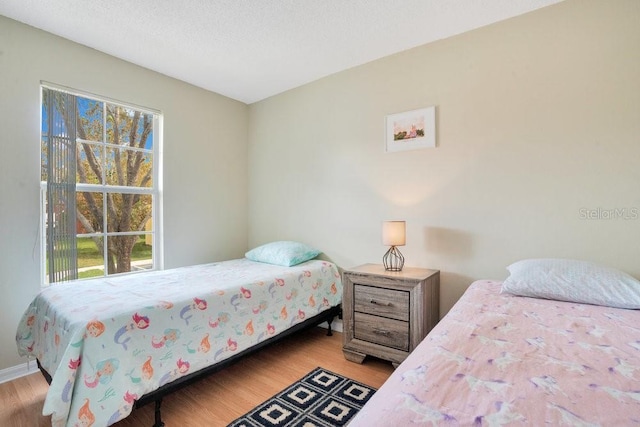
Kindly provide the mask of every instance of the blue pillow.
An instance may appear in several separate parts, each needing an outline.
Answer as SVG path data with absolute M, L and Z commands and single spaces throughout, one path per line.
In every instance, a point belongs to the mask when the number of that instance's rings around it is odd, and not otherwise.
M 251 250 L 245 253 L 245 257 L 253 261 L 285 266 L 293 266 L 314 258 L 322 252 L 302 243 L 291 241 L 278 241 L 262 245 Z

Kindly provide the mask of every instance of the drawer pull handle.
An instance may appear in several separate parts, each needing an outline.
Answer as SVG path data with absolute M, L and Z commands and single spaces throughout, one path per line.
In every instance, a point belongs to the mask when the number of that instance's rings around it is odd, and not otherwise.
M 389 331 L 384 330 L 374 329 L 374 333 L 387 337 L 391 335 L 391 332 Z
M 376 300 L 372 299 L 370 301 L 371 305 L 372 304 L 384 306 L 392 306 L 392 303 L 388 302 L 380 302 Z

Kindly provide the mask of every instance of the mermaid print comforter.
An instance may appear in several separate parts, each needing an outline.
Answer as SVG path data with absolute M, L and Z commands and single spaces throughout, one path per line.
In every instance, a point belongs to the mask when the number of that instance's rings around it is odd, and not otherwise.
M 221 361 L 341 302 L 342 285 L 337 266 L 315 259 L 292 267 L 282 267 L 241 259 L 161 271 L 52 285 L 41 292 L 28 307 L 18 327 L 16 338 L 19 354 L 37 358 L 52 378 L 43 409 L 43 415 L 52 414 L 53 426 L 106 426 L 128 416 L 136 399 L 176 379 Z
M 451 310 L 399 367 L 350 423 L 349 427 L 429 425 L 436 426 L 501 426 L 505 425 L 624 426 L 640 425 L 640 310 L 629 310 L 500 294 L 500 283 L 489 281 L 474 282 Z

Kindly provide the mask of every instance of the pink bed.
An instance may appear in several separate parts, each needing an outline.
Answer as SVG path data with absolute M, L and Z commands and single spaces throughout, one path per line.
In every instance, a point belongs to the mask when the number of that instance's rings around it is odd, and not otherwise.
M 451 310 L 399 367 L 352 421 L 349 427 L 368 426 L 450 425 L 497 426 L 511 424 L 537 425 L 616 426 L 640 425 L 640 310 L 636 310 L 526 297 L 500 293 L 502 282 L 478 281 L 473 283 Z

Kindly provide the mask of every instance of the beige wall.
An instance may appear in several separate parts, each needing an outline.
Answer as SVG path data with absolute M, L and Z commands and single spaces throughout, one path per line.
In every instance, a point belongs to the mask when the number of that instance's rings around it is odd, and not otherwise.
M 160 110 L 164 116 L 164 225 L 165 267 L 169 268 L 188 264 L 240 257 L 247 249 L 247 141 L 248 109 L 246 105 L 147 70 L 0 16 L 0 325 L 0 370 L 24 362 L 17 354 L 14 338 L 18 320 L 33 297 L 40 290 L 39 237 L 39 176 L 40 80 L 47 81 L 115 99 Z
M 640 1 L 569 0 L 553 6 L 348 70 L 250 106 L 249 157 L 249 246 L 277 238 L 297 239 L 318 247 L 342 267 L 380 261 L 385 250 L 380 239 L 382 219 L 406 219 L 408 244 L 401 248 L 408 265 L 441 269 L 441 314 L 445 313 L 474 279 L 505 279 L 505 267 L 515 260 L 531 257 L 562 257 L 586 259 L 615 266 L 640 278 L 640 21 Z M 384 115 L 433 105 L 437 106 L 437 148 L 387 154 L 383 151 Z M 626 209 L 626 218 L 582 220 L 581 209 Z
M 39 82 L 43 80 L 161 110 L 164 114 L 165 268 L 241 256 L 246 247 L 274 239 L 298 239 L 319 247 L 342 267 L 379 261 L 386 248 L 380 244 L 380 222 L 385 219 L 407 219 L 408 243 L 402 249 L 409 265 L 442 269 L 442 315 L 475 278 L 505 278 L 505 266 L 519 258 L 557 256 L 588 259 L 616 266 L 640 278 L 640 219 L 581 219 L 580 209 L 625 209 L 628 216 L 640 207 L 640 139 L 640 27 L 640 2 L 633 0 L 598 1 L 569 0 L 545 9 L 345 71 L 249 107 L 12 21 L 0 16 L 0 323 L 0 369 L 20 364 L 14 345 L 15 326 L 25 307 L 39 289 L 38 202 L 39 158 Z M 388 154 L 383 153 L 384 115 L 436 104 L 439 148 Z

